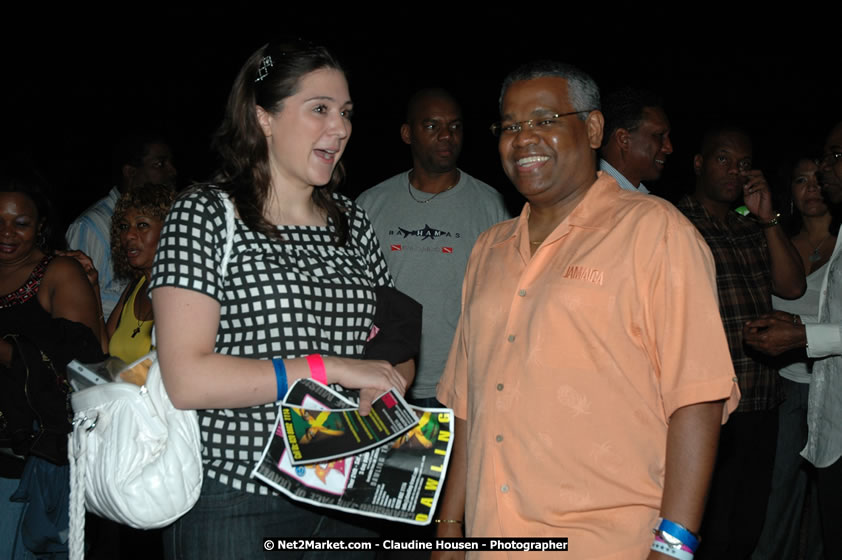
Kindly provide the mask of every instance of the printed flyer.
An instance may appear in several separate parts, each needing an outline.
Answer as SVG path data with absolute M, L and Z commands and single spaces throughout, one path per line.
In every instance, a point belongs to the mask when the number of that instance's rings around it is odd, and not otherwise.
M 310 419 L 323 418 L 314 434 L 321 436 L 322 429 L 339 430 L 340 423 L 328 423 L 330 415 L 322 417 L 322 413 L 348 412 L 350 403 L 356 411 L 353 395 L 345 395 L 310 380 L 306 381 L 301 387 L 294 386 L 281 406 L 273 435 L 252 475 L 295 500 L 351 513 L 419 525 L 429 525 L 439 499 L 452 447 L 453 415 L 451 409 L 423 409 L 407 405 L 400 395 L 390 392 L 379 398 L 390 411 L 389 421 L 368 419 L 372 423 L 390 427 L 402 425 L 404 413 L 411 414 L 414 419 L 411 425 L 401 431 L 393 431 L 380 442 L 372 444 L 361 436 L 358 445 L 364 452 L 356 451 L 343 455 L 349 446 L 348 441 L 357 442 L 356 436 L 325 434 L 315 452 L 302 452 L 302 456 L 332 457 L 305 464 L 292 464 L 293 443 L 299 443 L 299 450 L 310 443 L 300 444 L 312 424 Z M 296 420 L 290 411 L 284 420 L 284 409 L 297 408 L 307 412 Z M 287 441 L 288 427 L 292 423 L 294 442 Z M 402 409 L 401 415 L 391 409 L 397 407 Z M 387 407 L 391 395 L 395 402 Z M 400 419 L 396 424 L 392 422 L 393 417 Z M 336 442 L 336 448 L 331 448 L 331 442 Z

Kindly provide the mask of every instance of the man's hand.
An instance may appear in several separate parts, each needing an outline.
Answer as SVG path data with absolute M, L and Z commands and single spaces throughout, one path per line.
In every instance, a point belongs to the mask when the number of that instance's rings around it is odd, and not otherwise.
M 769 222 L 775 218 L 775 214 L 773 210 L 771 192 L 768 184 L 761 170 L 750 170 L 740 174 L 748 179 L 743 188 L 744 192 L 744 201 L 746 208 L 762 222 Z
M 806 335 L 806 329 L 797 316 L 780 311 L 776 311 L 744 324 L 743 339 L 746 344 L 759 351 L 772 356 L 777 356 L 789 350 L 806 347 L 807 342 Z

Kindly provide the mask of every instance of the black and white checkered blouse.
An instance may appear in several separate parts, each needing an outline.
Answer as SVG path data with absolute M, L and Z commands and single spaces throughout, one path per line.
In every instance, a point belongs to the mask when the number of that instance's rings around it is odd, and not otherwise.
M 336 194 L 335 199 L 348 210 L 350 238 L 345 247 L 337 247 L 333 241 L 333 227 L 299 226 L 279 226 L 285 237 L 285 242 L 277 242 L 247 228 L 241 220 L 236 219 L 233 248 L 224 284 L 219 279 L 226 232 L 224 203 L 214 191 L 206 189 L 192 192 L 177 201 L 166 219 L 156 255 L 150 287 L 172 286 L 194 290 L 220 301 L 220 322 L 215 348 L 217 353 L 261 359 L 302 357 L 313 353 L 355 358 L 361 357 L 375 310 L 374 285 L 391 285 L 391 279 L 376 237 L 364 212 L 346 197 Z M 275 422 L 277 406 L 271 403 L 250 408 L 198 411 L 204 440 L 205 474 L 224 484 L 253 493 L 268 494 L 271 490 L 249 478 L 250 472 L 259 459 Z

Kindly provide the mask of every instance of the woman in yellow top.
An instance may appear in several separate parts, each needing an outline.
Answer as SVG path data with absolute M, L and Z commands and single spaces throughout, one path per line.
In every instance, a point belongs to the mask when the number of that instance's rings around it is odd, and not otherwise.
M 153 324 L 152 307 L 147 288 L 156 250 L 164 219 L 175 198 L 175 192 L 168 186 L 147 184 L 132 188 L 122 195 L 116 205 L 111 228 L 111 242 L 112 260 L 115 276 L 132 279 L 109 318 L 106 326 L 109 337 L 109 353 L 130 364 L 151 350 L 151 332 Z

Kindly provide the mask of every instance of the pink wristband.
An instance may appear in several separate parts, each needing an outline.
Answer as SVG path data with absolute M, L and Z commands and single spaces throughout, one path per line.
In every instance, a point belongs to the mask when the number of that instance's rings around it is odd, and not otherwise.
M 326 373 L 326 371 L 322 357 L 317 354 L 312 354 L 306 357 L 309 366 L 312 379 L 326 385 L 328 384 Z

